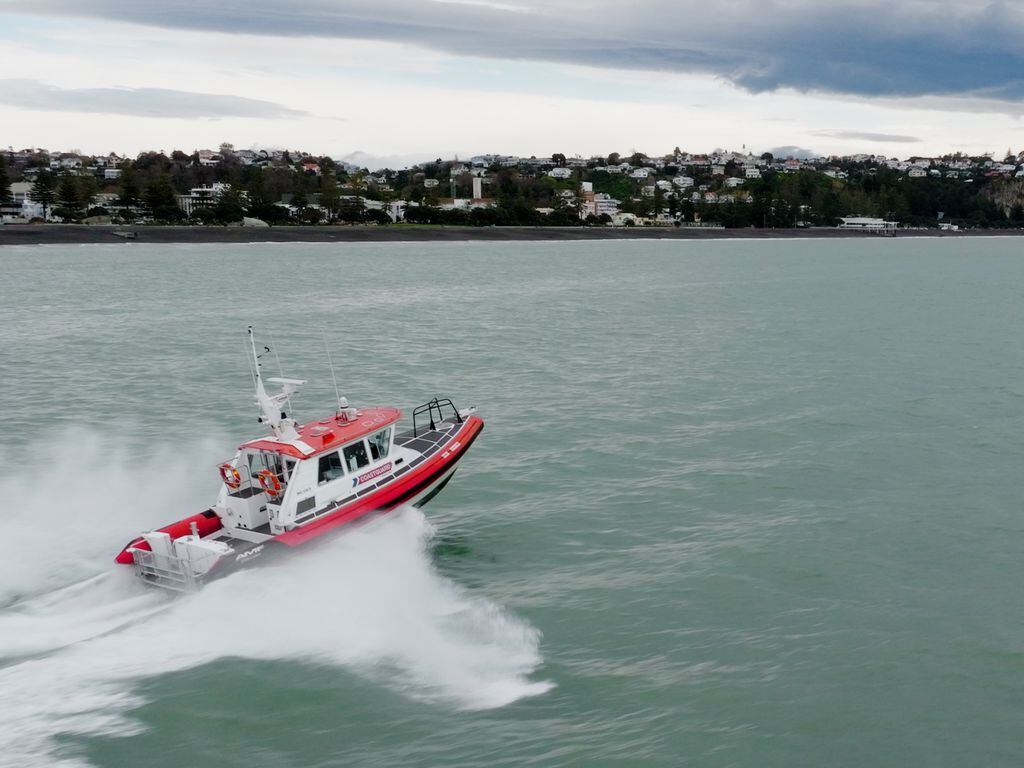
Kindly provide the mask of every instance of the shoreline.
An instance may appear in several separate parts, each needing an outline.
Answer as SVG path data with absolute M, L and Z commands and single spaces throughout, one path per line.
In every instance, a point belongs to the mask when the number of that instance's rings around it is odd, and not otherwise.
M 908 230 L 889 235 L 833 228 L 781 229 L 617 228 L 533 227 L 460 227 L 395 225 L 387 226 L 296 226 L 261 228 L 140 225 L 136 226 L 46 224 L 42 225 L 0 225 L 0 245 L 86 244 L 107 243 L 188 243 L 389 242 L 462 242 L 475 241 L 498 242 L 621 240 L 838 239 L 859 238 L 884 240 L 927 237 L 958 238 L 971 237 L 1024 236 L 1024 229 L 995 229 L 952 232 L 936 230 Z M 131 240 L 117 236 L 118 232 L 137 232 L 137 239 Z

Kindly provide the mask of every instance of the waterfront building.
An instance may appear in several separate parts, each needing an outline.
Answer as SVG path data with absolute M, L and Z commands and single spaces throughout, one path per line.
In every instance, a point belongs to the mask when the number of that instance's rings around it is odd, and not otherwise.
M 898 226 L 898 222 L 885 220 L 880 218 L 862 217 L 852 217 L 841 217 L 839 228 L 869 231 L 895 231 Z
M 193 212 L 201 208 L 212 208 L 221 194 L 230 188 L 230 185 L 218 182 L 208 186 L 192 188 L 188 195 L 176 195 L 177 203 L 187 216 L 191 217 Z
M 618 213 L 620 201 L 605 193 L 596 193 L 584 191 L 582 198 L 582 205 L 580 211 L 581 219 L 591 215 L 599 217 L 603 214 L 613 217 Z

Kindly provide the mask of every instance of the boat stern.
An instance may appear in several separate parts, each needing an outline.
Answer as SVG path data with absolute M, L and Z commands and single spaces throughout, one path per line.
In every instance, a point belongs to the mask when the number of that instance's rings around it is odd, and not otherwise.
M 221 562 L 235 555 L 235 550 L 224 542 L 202 538 L 192 533 L 173 540 L 167 532 L 156 531 L 143 535 L 142 540 L 148 547 L 130 546 L 125 550 L 131 556 L 136 575 L 148 584 L 179 592 L 193 591 L 215 571 L 220 569 Z

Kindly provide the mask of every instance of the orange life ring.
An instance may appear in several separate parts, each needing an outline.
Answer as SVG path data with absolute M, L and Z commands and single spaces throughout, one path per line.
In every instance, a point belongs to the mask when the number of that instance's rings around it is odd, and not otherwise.
M 233 490 L 237 490 L 241 486 L 242 482 L 241 476 L 238 470 L 229 463 L 225 463 L 218 466 L 223 481 L 227 487 Z
M 278 496 L 281 492 L 281 484 L 275 473 L 268 469 L 256 473 L 256 477 L 260 485 L 267 494 L 273 497 Z

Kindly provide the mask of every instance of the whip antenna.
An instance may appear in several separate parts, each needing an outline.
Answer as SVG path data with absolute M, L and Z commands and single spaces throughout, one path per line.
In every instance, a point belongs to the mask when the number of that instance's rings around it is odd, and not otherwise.
M 330 353 L 329 348 L 324 330 L 321 327 L 321 333 L 328 361 L 336 396 L 336 401 L 340 403 L 340 394 L 336 378 L 332 360 Z
M 277 346 L 276 341 L 272 333 L 268 331 L 268 335 L 274 347 L 272 348 L 264 346 L 265 351 L 264 354 L 268 354 L 272 352 L 277 363 L 280 375 L 282 379 L 285 378 L 283 368 L 277 352 Z M 290 410 L 292 409 L 291 402 L 291 393 L 285 401 L 285 403 Z M 264 355 L 260 355 L 261 358 Z

